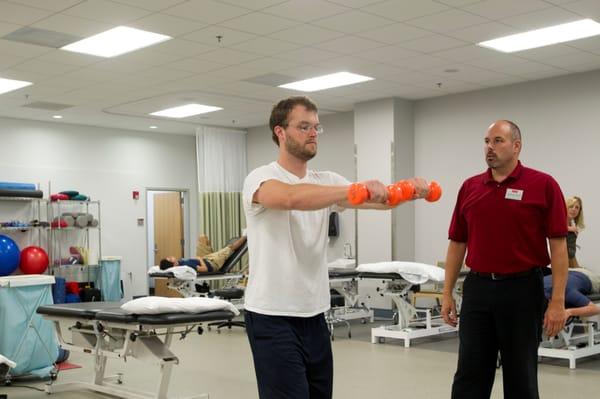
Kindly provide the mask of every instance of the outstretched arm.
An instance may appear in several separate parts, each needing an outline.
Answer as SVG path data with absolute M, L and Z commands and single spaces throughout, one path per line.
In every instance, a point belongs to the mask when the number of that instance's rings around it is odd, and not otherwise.
M 588 305 L 580 307 L 567 309 L 566 312 L 568 317 L 574 316 L 578 316 L 587 317 L 596 315 L 600 313 L 600 306 L 597 305 L 590 301 Z

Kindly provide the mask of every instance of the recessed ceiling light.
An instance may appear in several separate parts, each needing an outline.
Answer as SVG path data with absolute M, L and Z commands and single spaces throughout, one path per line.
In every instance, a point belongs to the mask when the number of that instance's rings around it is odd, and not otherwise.
M 218 107 L 192 103 L 176 107 L 166 109 L 151 113 L 150 115 L 167 117 L 172 118 L 183 118 L 195 115 L 217 111 L 223 108 Z
M 102 57 L 113 57 L 159 43 L 171 39 L 170 36 L 155 33 L 123 26 L 120 26 L 62 47 L 63 50 L 94 55 Z
M 325 75 L 309 79 L 289 83 L 278 86 L 278 87 L 295 90 L 309 92 L 317 91 L 326 89 L 354 84 L 366 81 L 372 80 L 375 78 L 346 72 L 339 72 L 333 74 Z
M 478 43 L 479 46 L 491 48 L 498 51 L 509 53 L 556 44 L 593 36 L 600 34 L 600 24 L 591 19 L 584 19 L 578 21 L 557 25 L 502 37 L 495 39 Z
M 53 115 L 53 118 L 56 119 L 61 119 L 64 117 L 61 115 Z
M 32 82 L 15 80 L 9 79 L 0 78 L 0 94 L 2 94 L 22 88 L 33 84 Z
M 157 129 L 157 126 L 151 125 L 153 126 L 149 126 L 150 129 Z

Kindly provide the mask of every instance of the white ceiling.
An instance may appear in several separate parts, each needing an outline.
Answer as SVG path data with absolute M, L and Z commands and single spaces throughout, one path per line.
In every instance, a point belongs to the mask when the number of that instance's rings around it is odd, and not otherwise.
M 600 37 L 586 39 L 508 55 L 479 47 L 475 43 L 504 35 L 584 18 L 600 19 L 600 0 L 226 0 L 0 0 L 0 37 L 27 26 L 85 37 L 119 25 L 126 25 L 173 36 L 174 40 L 111 59 L 82 55 L 56 49 L 0 39 L 0 77 L 32 81 L 35 85 L 0 96 L 0 116 L 50 121 L 56 112 L 23 107 L 31 102 L 40 101 L 74 105 L 60 113 L 65 117 L 60 122 L 140 130 L 156 125 L 159 132 L 192 134 L 196 125 L 204 124 L 234 127 L 248 127 L 266 124 L 271 105 L 281 98 L 299 93 L 263 83 L 284 75 L 297 80 L 344 70 L 374 77 L 374 81 L 309 94 L 319 105 L 322 113 L 351 110 L 356 102 L 393 96 L 409 99 L 420 99 L 596 69 L 600 69 Z M 176 121 L 148 116 L 150 112 L 191 101 L 222 107 L 222 111 Z

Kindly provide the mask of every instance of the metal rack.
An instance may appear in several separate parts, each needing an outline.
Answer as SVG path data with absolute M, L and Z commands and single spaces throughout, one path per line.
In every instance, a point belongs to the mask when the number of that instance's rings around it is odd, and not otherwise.
M 55 276 L 63 277 L 69 281 L 86 282 L 96 281 L 96 277 L 99 273 L 100 261 L 102 256 L 101 233 L 101 212 L 100 201 L 59 200 L 48 202 L 48 219 L 50 223 L 56 218 L 60 218 L 65 212 L 93 214 L 98 222 L 97 226 L 76 227 L 72 226 L 66 227 L 49 227 L 51 270 Z M 62 263 L 63 259 L 70 253 L 67 247 L 75 245 L 83 240 L 82 247 L 86 248 L 93 257 L 83 264 Z
M 8 197 L 0 196 L 0 202 L 27 202 L 32 204 L 30 217 L 31 219 L 40 221 L 43 219 L 42 210 L 47 200 L 43 198 L 19 197 Z M 37 232 L 37 245 L 41 247 L 47 247 L 48 242 L 46 241 L 44 246 L 43 233 L 48 229 L 44 226 L 0 226 L 0 234 L 5 233 L 22 233 Z M 30 242 L 34 240 L 26 240 Z M 4 214 L 4 212 L 0 212 L 0 213 Z

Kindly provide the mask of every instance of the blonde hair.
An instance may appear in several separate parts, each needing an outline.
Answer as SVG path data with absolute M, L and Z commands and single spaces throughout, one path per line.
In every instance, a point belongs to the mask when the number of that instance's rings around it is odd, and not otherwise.
M 571 208 L 572 207 L 577 203 L 579 204 L 580 208 L 580 210 L 578 216 L 574 219 L 576 226 L 580 229 L 584 229 L 585 227 L 584 221 L 583 206 L 581 198 L 576 196 L 571 197 L 567 198 L 566 203 L 567 209 Z

